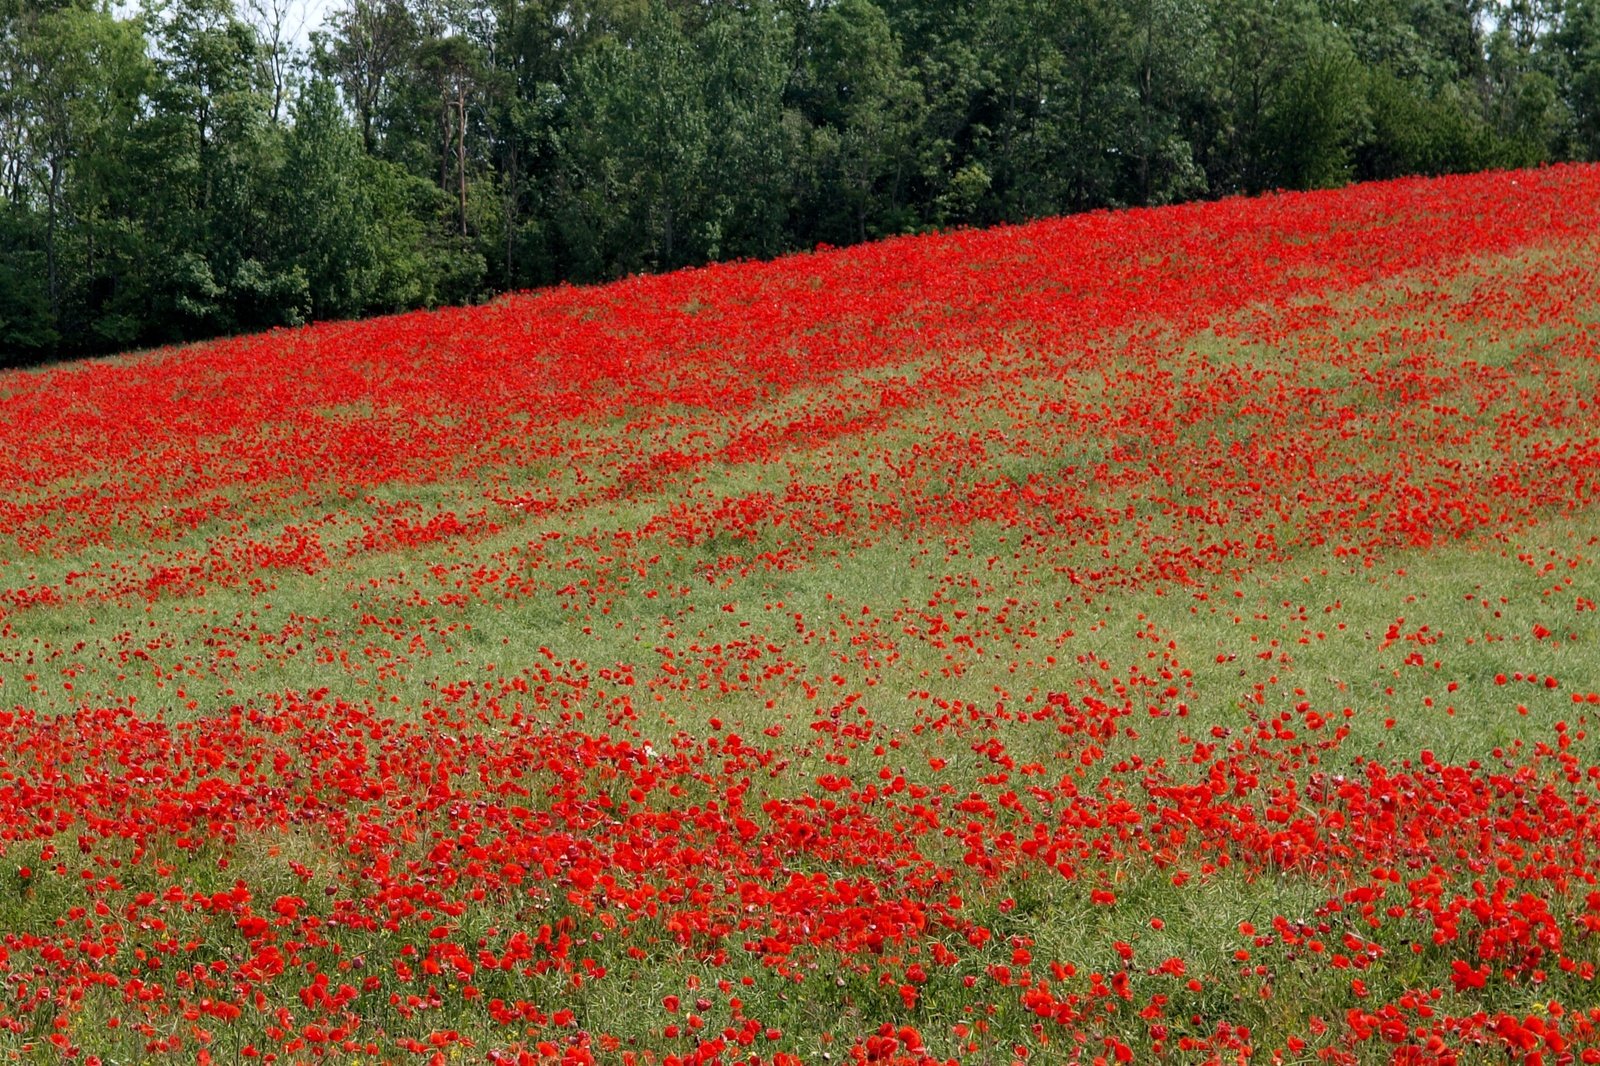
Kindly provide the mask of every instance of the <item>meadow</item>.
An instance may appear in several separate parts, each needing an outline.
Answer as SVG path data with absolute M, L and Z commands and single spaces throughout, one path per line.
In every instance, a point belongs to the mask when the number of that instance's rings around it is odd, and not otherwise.
M 505 297 L 487 306 L 336 323 L 0 376 L 0 1056 L 33 1062 L 1010 1063 L 1600 1063 L 1600 573 L 1600 166 L 1566 166 L 1065 218 Z

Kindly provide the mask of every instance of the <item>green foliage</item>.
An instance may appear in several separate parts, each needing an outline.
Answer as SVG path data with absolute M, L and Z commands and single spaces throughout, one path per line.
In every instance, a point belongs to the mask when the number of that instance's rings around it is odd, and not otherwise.
M 652 5 L 634 41 L 604 40 L 580 63 L 574 76 L 571 126 L 563 143 L 571 190 L 564 220 L 568 244 L 582 256 L 580 273 L 590 276 L 676 266 L 697 257 L 714 238 L 714 213 L 708 210 L 705 181 L 712 136 L 712 117 L 692 46 L 674 14 L 660 3 Z
M 347 125 L 331 84 L 321 78 L 313 82 L 299 101 L 287 143 L 279 220 L 286 226 L 281 251 L 302 269 L 311 301 L 310 313 L 320 318 L 354 314 L 373 303 L 370 292 L 374 255 L 367 236 L 372 228 L 364 183 L 350 178 L 361 173 L 360 136 Z
M 1411 174 L 1438 174 L 1469 171 L 1492 165 L 1493 145 L 1489 130 L 1454 85 L 1434 93 L 1417 80 L 1404 80 L 1388 70 L 1379 69 L 1366 78 L 1367 104 L 1371 124 L 1369 135 L 1357 151 L 1360 171 L 1379 179 Z
M 300 99 L 288 139 L 277 216 L 283 226 L 279 254 L 285 270 L 298 270 L 305 281 L 306 311 L 313 318 L 350 317 L 373 309 L 394 310 L 437 301 L 433 284 L 438 266 L 425 254 L 424 233 L 417 204 L 437 204 L 435 189 L 394 164 L 364 155 L 360 135 L 346 121 L 331 82 L 315 78 Z
M 37 219 L 30 214 L 8 207 L 0 216 L 0 240 L 7 252 L 0 258 L 0 366 L 21 361 L 31 354 L 50 352 L 59 338 L 49 312 L 50 305 L 44 265 L 43 236 L 38 232 Z
M 1566 151 L 1572 156 L 1592 161 L 1600 158 L 1600 3 L 1595 0 L 1575 0 L 1567 7 L 1561 25 L 1551 36 L 1557 58 L 1555 64 L 1561 96 L 1570 110 L 1570 142 Z
M 1332 187 L 1350 180 L 1353 147 L 1365 130 L 1368 118 L 1361 83 L 1361 70 L 1348 39 L 1325 24 L 1309 21 L 1297 28 L 1302 37 L 1294 45 L 1298 53 L 1271 102 L 1264 122 L 1272 177 L 1278 185 L 1304 189 Z
M 883 234 L 880 227 L 868 227 L 869 218 L 880 218 L 893 227 L 904 187 L 919 94 L 906 69 L 899 43 L 883 11 L 870 0 L 842 0 L 824 11 L 816 30 L 812 79 L 817 107 L 815 149 L 826 177 L 827 197 L 844 210 L 840 219 L 818 221 L 824 234 L 839 241 L 862 240 Z
M 138 32 L 94 9 L 69 5 L 51 9 L 20 7 L 0 39 L 0 156 L 7 181 L 8 219 L 3 231 L 17 255 L 2 257 L 10 263 L 0 344 L 25 351 L 49 351 L 62 337 L 80 330 L 96 331 L 109 318 L 106 291 L 115 285 L 114 258 L 120 251 L 116 221 L 125 209 L 121 189 L 127 177 L 123 150 L 150 73 Z

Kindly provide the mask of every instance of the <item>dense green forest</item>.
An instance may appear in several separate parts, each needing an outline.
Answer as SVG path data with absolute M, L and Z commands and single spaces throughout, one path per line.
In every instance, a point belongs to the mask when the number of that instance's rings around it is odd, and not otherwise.
M 941 227 L 991 224 L 1079 210 L 1600 156 L 1600 0 L 478 0 L 338 0 L 309 43 L 295 33 L 287 0 L 150 0 L 136 8 L 92 0 L 0 0 L 0 362 L 19 363 L 312 320 L 482 299 L 498 291 L 850 242 Z

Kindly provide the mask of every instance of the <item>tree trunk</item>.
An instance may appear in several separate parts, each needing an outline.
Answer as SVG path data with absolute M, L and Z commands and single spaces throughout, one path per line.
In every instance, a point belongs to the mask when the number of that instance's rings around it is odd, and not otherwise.
M 506 185 L 504 201 L 505 251 L 505 286 L 508 290 L 516 287 L 513 275 L 513 242 L 515 226 L 516 208 L 517 156 L 514 136 L 508 139 Z
M 60 195 L 63 178 L 62 162 L 59 156 L 52 155 L 50 162 L 50 189 L 48 197 L 46 238 L 47 280 L 52 317 L 57 331 L 61 333 L 62 321 L 62 303 L 60 291 L 59 265 L 56 244 L 56 235 Z
M 462 236 L 468 236 L 468 194 L 467 157 L 465 139 L 466 118 L 465 105 L 465 84 L 458 82 L 457 89 L 457 147 L 460 230 Z
M 450 157 L 452 153 L 451 106 L 447 89 L 441 84 L 441 101 L 440 122 L 441 144 L 440 175 L 439 186 L 442 192 L 448 194 L 450 185 L 449 180 Z
M 100 299 L 97 294 L 99 290 L 96 278 L 96 258 L 94 212 L 92 208 L 84 217 L 85 265 L 84 277 L 87 289 L 87 303 L 91 318 L 98 313 Z

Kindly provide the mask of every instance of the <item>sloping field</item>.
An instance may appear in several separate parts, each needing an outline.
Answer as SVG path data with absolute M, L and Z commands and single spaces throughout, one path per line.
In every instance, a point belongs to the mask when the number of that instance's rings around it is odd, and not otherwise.
M 1600 1062 L 1600 572 L 1600 167 L 1568 167 L 1075 218 L 533 294 L 478 308 L 301 329 L 0 379 L 0 1054 L 35 1061 L 802 1062 Z

